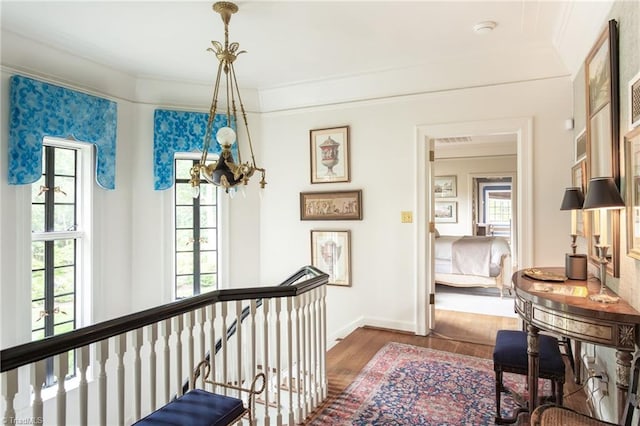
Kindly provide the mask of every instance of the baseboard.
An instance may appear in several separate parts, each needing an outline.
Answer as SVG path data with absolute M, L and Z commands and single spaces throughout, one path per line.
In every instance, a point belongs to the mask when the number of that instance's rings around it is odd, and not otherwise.
M 360 317 L 346 326 L 335 332 L 327 336 L 327 350 L 332 348 L 336 344 L 358 328 L 365 327 L 369 327 L 390 330 L 398 332 L 405 332 L 413 334 L 415 333 L 415 326 L 412 322 L 391 321 L 383 319 L 366 317 Z

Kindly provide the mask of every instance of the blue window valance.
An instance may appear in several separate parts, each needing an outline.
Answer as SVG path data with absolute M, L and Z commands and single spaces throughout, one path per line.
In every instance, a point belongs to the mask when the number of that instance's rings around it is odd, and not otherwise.
M 205 113 L 156 109 L 154 115 L 154 190 L 164 190 L 170 188 L 174 182 L 174 155 L 179 152 L 201 152 L 207 125 L 209 114 Z M 227 125 L 226 115 L 216 114 L 213 126 L 213 139 L 208 153 L 216 155 L 222 152 L 219 144 L 215 142 L 215 135 L 218 129 Z M 232 149 L 234 158 L 238 159 L 237 142 Z M 231 127 L 235 128 L 234 122 Z
M 93 143 L 96 147 L 96 181 L 102 188 L 115 189 L 115 167 L 117 112 L 117 104 L 112 101 L 22 76 L 16 75 L 11 77 L 10 85 L 9 176 L 9 184 L 30 184 L 38 180 L 42 173 L 42 146 L 44 136 L 64 138 L 71 137 L 78 141 Z

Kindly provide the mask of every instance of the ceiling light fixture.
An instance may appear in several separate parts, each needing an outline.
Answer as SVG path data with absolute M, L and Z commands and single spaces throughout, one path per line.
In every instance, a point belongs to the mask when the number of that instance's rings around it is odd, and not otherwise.
M 497 23 L 493 21 L 483 21 L 478 23 L 473 26 L 473 30 L 478 34 L 485 34 L 489 33 L 494 30 L 497 25 Z
M 211 41 L 212 46 L 206 50 L 215 54 L 219 62 L 210 110 L 204 138 L 202 154 L 200 162 L 194 165 L 190 172 L 194 198 L 199 196 L 201 178 L 217 186 L 223 187 L 228 194 L 230 190 L 235 191 L 235 187 L 240 184 L 247 185 L 250 178 L 256 171 L 261 172 L 260 188 L 264 188 L 266 184 L 265 177 L 265 169 L 258 167 L 256 163 L 245 109 L 241 99 L 234 66 L 234 62 L 238 55 L 246 51 L 238 51 L 239 43 L 235 42 L 229 43 L 228 26 L 232 14 L 238 11 L 237 5 L 231 2 L 220 1 L 213 4 L 213 10 L 221 15 L 224 26 L 224 45 L 217 41 Z M 207 156 L 211 145 L 213 134 L 215 117 L 218 110 L 218 99 L 222 77 L 224 76 L 225 84 L 223 89 L 226 97 L 226 108 L 222 108 L 226 117 L 226 125 L 216 132 L 215 139 L 222 149 L 218 159 L 208 162 Z M 236 127 L 238 122 L 236 102 L 236 97 L 239 104 L 240 111 L 246 132 L 251 159 L 243 164 L 239 143 L 237 139 Z M 237 162 L 234 158 L 232 148 L 236 144 Z

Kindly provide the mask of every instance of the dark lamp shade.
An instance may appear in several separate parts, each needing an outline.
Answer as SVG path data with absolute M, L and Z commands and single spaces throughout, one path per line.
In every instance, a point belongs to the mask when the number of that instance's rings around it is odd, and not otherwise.
M 612 177 L 597 177 L 590 180 L 584 204 L 582 208 L 586 210 L 599 209 L 618 209 L 624 207 L 624 202 Z
M 579 187 L 568 187 L 565 191 L 560 210 L 578 210 L 583 208 L 584 198 L 582 191 Z

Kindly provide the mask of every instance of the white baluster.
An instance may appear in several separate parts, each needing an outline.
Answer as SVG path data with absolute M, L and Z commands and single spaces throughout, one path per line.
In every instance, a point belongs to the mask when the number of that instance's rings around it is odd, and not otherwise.
M 185 321 L 185 325 L 187 330 L 188 354 L 188 376 L 189 388 L 190 390 L 195 388 L 195 384 L 193 381 L 194 376 L 193 373 L 195 367 L 194 358 L 194 344 L 193 329 L 195 325 L 195 311 L 191 311 L 184 314 Z
M 305 387 L 306 395 L 306 410 L 305 416 L 309 414 L 312 410 L 312 397 L 313 393 L 312 384 L 312 375 L 313 371 L 312 360 L 312 349 L 313 337 L 311 333 L 312 314 L 311 309 L 311 295 L 309 291 L 303 296 L 305 297 L 306 317 L 305 323 L 307 328 L 306 338 L 308 346 L 306 354 L 306 383 Z
M 183 318 L 181 314 L 173 318 L 173 325 L 174 331 L 176 335 L 176 348 L 175 371 L 176 377 L 177 395 L 179 396 L 183 395 L 183 385 L 182 362 L 182 340 L 183 322 Z
M 316 406 L 319 397 L 318 393 L 319 389 L 317 385 L 318 377 L 318 342 L 319 336 L 317 332 L 317 315 L 316 306 L 315 289 L 308 292 L 310 300 L 309 306 L 310 320 L 310 359 L 311 368 L 309 369 L 310 373 L 310 384 L 311 388 L 310 399 L 310 411 L 312 411 Z
M 256 344 L 256 317 L 257 303 L 255 299 L 252 299 L 250 303 L 250 346 L 249 350 L 250 362 L 250 380 L 253 380 L 257 373 L 256 353 L 257 349 Z M 254 415 L 253 421 L 251 426 L 257 425 L 257 420 Z M 255 414 L 255 405 L 251 409 Z
M 294 375 L 293 368 L 293 341 L 292 318 L 294 314 L 293 307 L 293 298 L 289 296 L 286 300 L 286 308 L 287 346 L 288 378 L 287 382 L 288 394 L 288 424 L 291 425 L 295 424 L 293 401 L 293 391 L 294 393 L 293 380 Z
M 209 306 L 210 328 L 210 341 L 209 358 L 211 369 L 211 378 L 214 382 L 217 380 L 216 371 L 216 336 L 215 325 L 217 313 L 216 304 L 214 304 Z M 215 391 L 215 388 L 212 390 Z
M 125 378 L 124 355 L 126 351 L 126 333 L 114 337 L 114 346 L 117 359 L 117 389 L 118 425 L 124 425 L 125 411 Z
M 170 387 L 170 353 L 171 353 L 169 341 L 172 330 L 171 325 L 171 319 L 167 319 L 161 322 L 161 331 L 164 342 L 163 356 L 164 382 L 164 402 L 165 404 L 169 403 L 170 399 L 171 392 Z
M 227 326 L 227 302 L 222 302 L 221 306 L 222 328 L 221 335 L 222 343 L 221 349 L 222 353 L 222 383 L 227 384 L 228 372 L 227 360 L 228 354 L 227 345 L 228 341 Z M 224 387 L 224 395 L 227 395 L 227 391 Z
M 302 374 L 298 379 L 302 381 L 301 392 L 303 396 L 303 418 L 306 418 L 308 414 L 308 405 L 307 403 L 309 395 L 308 391 L 309 385 L 309 379 L 307 376 L 309 367 L 307 363 L 307 357 L 308 353 L 307 348 L 308 341 L 307 328 L 308 321 L 307 300 L 307 293 L 304 293 L 301 297 L 302 306 L 301 307 L 302 318 L 301 322 L 302 332 L 301 342 L 302 356 Z
M 206 346 L 205 335 L 206 310 L 206 308 L 201 308 L 196 311 L 196 320 L 199 326 L 199 350 L 200 348 L 198 363 L 205 359 Z
M 294 301 L 296 318 L 295 324 L 296 326 L 296 367 L 295 365 L 296 373 L 295 375 L 296 379 L 296 383 L 297 401 L 295 415 L 296 413 L 296 422 L 300 424 L 303 420 L 302 413 L 302 391 L 303 393 L 302 384 L 302 358 L 301 347 L 302 331 L 304 327 L 302 327 L 303 320 L 301 306 L 302 300 L 302 296 L 300 295 L 295 297 Z
M 88 389 L 87 370 L 90 364 L 90 346 L 85 346 L 76 350 L 77 362 L 77 367 L 79 371 L 80 378 L 79 385 L 79 418 L 81 426 L 86 426 L 88 423 Z
M 68 373 L 68 351 L 54 356 L 54 374 L 56 377 L 58 384 L 58 389 L 56 395 L 57 425 L 66 425 L 66 398 L 65 379 Z
M 268 324 L 270 299 L 263 299 L 263 304 L 262 306 L 263 314 L 263 373 L 265 374 L 267 386 L 266 386 L 264 394 L 264 403 L 265 409 L 264 426 L 270 426 L 269 405 L 269 383 L 270 379 L 269 356 L 269 328 Z
M 157 385 L 156 374 L 157 363 L 155 346 L 157 341 L 157 323 L 147 326 L 147 340 L 150 349 L 149 356 L 149 403 L 150 411 L 154 411 L 156 408 L 156 389 Z
M 328 395 L 328 387 L 326 371 L 327 336 L 326 333 L 326 285 L 322 285 L 320 291 L 321 295 L 320 304 L 320 313 L 321 335 L 321 354 L 320 358 L 321 366 L 321 382 L 322 390 L 321 394 L 322 396 L 321 400 L 324 401 Z
M 133 388 L 134 396 L 134 419 L 137 421 L 141 416 L 141 381 L 142 371 L 140 352 L 143 342 L 143 329 L 139 328 L 131 332 L 131 343 L 134 350 L 134 390 Z
M 15 396 L 18 391 L 18 368 L 5 372 L 3 378 L 0 382 L 2 389 L 2 394 L 5 401 L 4 424 L 13 424 L 15 419 L 15 409 L 13 403 Z
M 96 348 L 96 356 L 99 366 L 98 383 L 99 415 L 99 424 L 102 426 L 106 426 L 107 416 L 107 385 L 106 362 L 109 357 L 109 340 L 104 340 L 97 343 Z
M 32 415 L 34 419 L 43 418 L 43 403 L 41 394 L 43 385 L 46 379 L 46 366 L 47 360 L 44 359 L 31 364 L 31 384 L 33 391 Z M 4 423 L 7 424 L 14 424 L 12 423 Z
M 275 350 L 276 380 L 276 404 L 277 408 L 276 425 L 282 425 L 282 415 L 281 392 L 281 375 L 282 371 L 281 358 L 281 325 L 280 321 L 281 307 L 281 298 L 275 298 Z
M 236 304 L 236 340 L 237 344 L 236 351 L 236 367 L 237 385 L 242 386 L 242 325 L 242 300 L 237 300 L 235 306 Z M 240 397 L 240 392 L 238 392 L 238 396 Z

